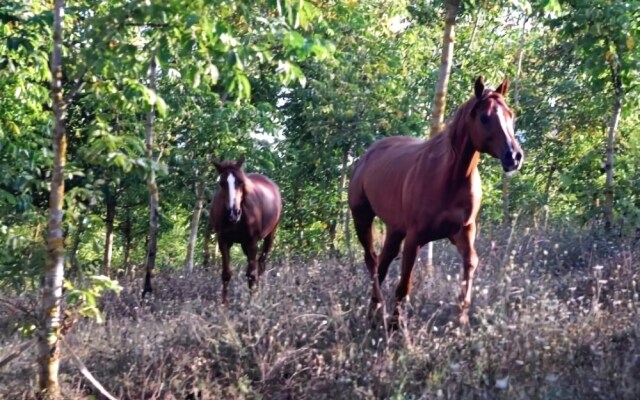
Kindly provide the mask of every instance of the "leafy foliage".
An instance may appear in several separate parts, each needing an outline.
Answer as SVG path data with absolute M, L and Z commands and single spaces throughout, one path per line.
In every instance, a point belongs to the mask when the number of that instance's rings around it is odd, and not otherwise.
M 197 185 L 204 184 L 208 200 L 216 187 L 212 159 L 231 159 L 246 154 L 248 170 L 269 174 L 282 188 L 286 207 L 274 256 L 348 254 L 351 238 L 345 188 L 352 162 L 377 138 L 398 134 L 425 137 L 439 61 L 444 13 L 443 2 L 379 1 L 173 1 L 114 1 L 77 0 L 69 4 L 65 24 L 64 92 L 68 94 L 69 159 L 66 170 L 65 237 L 68 270 L 73 278 L 99 273 L 102 267 L 108 207 L 115 203 L 113 259 L 114 274 L 131 274 L 143 262 L 147 222 L 145 177 L 155 170 L 161 194 L 159 267 L 174 268 L 182 264 Z M 495 85 L 505 76 L 516 77 L 517 51 L 522 40 L 522 68 L 509 100 L 518 116 L 517 130 L 526 152 L 525 168 L 511 182 L 511 211 L 522 221 L 540 223 L 548 211 L 552 222 L 599 226 L 605 187 L 602 164 L 613 89 L 609 75 L 610 60 L 618 60 L 625 92 L 620 130 L 615 147 L 615 214 L 621 234 L 633 233 L 640 222 L 637 160 L 640 155 L 638 125 L 638 8 L 635 3 L 599 1 L 594 5 L 579 1 L 462 2 L 458 17 L 456 47 L 448 96 L 449 114 L 471 95 L 471 82 L 480 73 Z M 45 1 L 24 2 L 11 0 L 0 5 L 0 195 L 0 285 L 20 292 L 35 287 L 44 256 L 43 237 L 52 155 L 48 143 L 51 132 L 48 66 L 52 13 Z M 490 224 L 501 220 L 500 174 L 493 161 L 485 157 L 481 164 L 485 196 L 481 219 Z M 153 160 L 144 157 L 144 114 L 153 104 L 158 112 Z M 159 62 L 156 92 L 147 87 L 147 70 L 152 54 Z

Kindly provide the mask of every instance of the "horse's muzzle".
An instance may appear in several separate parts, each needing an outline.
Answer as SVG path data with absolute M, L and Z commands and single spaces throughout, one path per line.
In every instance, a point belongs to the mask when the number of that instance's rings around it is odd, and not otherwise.
M 242 214 L 242 210 L 239 208 L 235 208 L 235 207 L 231 209 L 229 215 L 229 220 L 232 222 L 236 223 L 240 221 Z
M 524 157 L 522 151 L 508 151 L 502 156 L 501 161 L 502 165 L 505 172 L 512 172 L 520 169 L 522 165 Z

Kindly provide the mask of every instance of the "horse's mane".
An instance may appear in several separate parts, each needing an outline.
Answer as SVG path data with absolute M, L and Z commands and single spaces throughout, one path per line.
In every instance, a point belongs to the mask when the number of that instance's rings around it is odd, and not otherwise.
M 428 151 L 433 155 L 440 157 L 445 157 L 449 154 L 453 160 L 457 155 L 456 145 L 455 141 L 462 130 L 466 119 L 470 114 L 476 103 L 476 98 L 473 97 L 458 107 L 451 118 L 446 123 L 444 130 L 440 133 L 432 137 L 427 141 Z
M 499 93 L 489 89 L 485 89 L 483 93 L 482 99 L 479 100 L 474 96 L 458 107 L 454 114 L 448 122 L 445 128 L 441 134 L 437 135 L 430 141 L 434 141 L 435 148 L 445 148 L 450 151 L 452 151 L 457 157 L 458 147 L 459 143 L 455 142 L 463 137 L 468 133 L 463 132 L 465 122 L 475 108 L 480 102 L 490 98 L 494 99 L 501 103 L 504 107 L 507 107 L 502 96 Z M 441 140 L 436 142 L 436 138 Z

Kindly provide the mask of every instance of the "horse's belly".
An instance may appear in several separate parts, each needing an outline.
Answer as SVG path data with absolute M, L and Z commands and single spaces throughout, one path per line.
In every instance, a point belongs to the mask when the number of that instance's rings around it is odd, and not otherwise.
M 236 243 L 240 243 L 246 240 L 247 234 L 234 229 L 226 229 L 215 233 L 219 238 L 227 242 Z
M 417 234 L 421 246 L 428 242 L 452 237 L 459 233 L 463 227 L 474 220 L 471 209 L 461 208 L 454 208 L 456 209 L 446 211 L 445 209 L 426 215 L 422 215 L 419 219 L 415 219 L 414 226 L 407 229 L 413 229 Z
M 388 229 L 396 231 L 406 232 L 405 226 L 404 215 L 401 209 L 397 207 L 389 208 L 382 205 L 371 204 L 373 210 L 376 216 L 385 224 Z

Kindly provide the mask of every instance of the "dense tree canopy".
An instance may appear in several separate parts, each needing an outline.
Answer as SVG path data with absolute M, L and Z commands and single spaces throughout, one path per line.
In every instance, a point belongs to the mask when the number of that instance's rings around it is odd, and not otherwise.
M 68 104 L 69 158 L 65 173 L 66 186 L 64 226 L 67 260 L 70 274 L 99 272 L 104 264 L 105 228 L 113 225 L 113 272 L 144 262 L 146 227 L 145 179 L 151 169 L 157 173 L 160 196 L 159 266 L 172 268 L 183 261 L 197 185 L 203 185 L 208 200 L 215 189 L 211 158 L 232 158 L 246 153 L 248 169 L 270 174 L 282 187 L 285 199 L 285 215 L 276 252 L 322 253 L 330 249 L 344 253 L 348 234 L 344 190 L 351 163 L 375 139 L 392 134 L 427 136 L 435 81 L 437 77 L 445 10 L 441 2 L 285 2 L 93 2 L 89 0 L 68 3 L 64 26 L 64 90 Z M 595 6 L 582 2 L 479 2 L 462 2 L 458 12 L 455 56 L 449 86 L 447 115 L 470 96 L 473 77 L 483 74 L 494 85 L 506 76 L 516 80 L 511 102 L 518 114 L 517 129 L 527 153 L 526 166 L 511 184 L 509 210 L 536 221 L 545 206 L 554 221 L 599 225 L 606 202 L 607 136 L 618 91 L 622 112 L 612 148 L 615 159 L 612 190 L 614 226 L 626 233 L 640 224 L 637 162 L 639 154 L 638 123 L 638 6 L 630 2 L 602 1 Z M 48 87 L 51 11 L 47 3 L 11 1 L 3 3 L 0 72 L 2 119 L 0 126 L 0 195 L 2 250 L 1 283 L 20 289 L 32 285 L 43 260 L 44 221 L 52 156 L 49 137 L 52 128 Z M 500 221 L 500 171 L 485 157 L 482 164 L 486 197 L 481 219 L 487 224 Z M 144 115 L 152 104 L 157 111 L 154 158 L 146 159 L 144 149 Z M 156 92 L 148 88 L 147 71 L 151 56 L 159 61 Z M 203 239 L 199 234 L 196 259 Z
M 480 224 L 498 224 L 511 214 L 533 225 L 543 222 L 605 231 L 612 235 L 637 235 L 640 230 L 640 51 L 640 2 L 619 0 L 415 1 L 260 0 L 256 1 L 197 0 L 108 1 L 68 0 L 61 30 L 61 100 L 51 94 L 54 9 L 49 1 L 6 0 L 0 6 L 0 289 L 20 293 L 37 288 L 45 263 L 50 194 L 55 185 L 57 126 L 54 122 L 55 107 L 63 107 L 68 148 L 63 178 L 65 186 L 62 224 L 66 278 L 72 282 L 99 273 L 114 277 L 137 273 L 145 261 L 149 231 L 149 190 L 158 187 L 157 268 L 167 270 L 200 265 L 207 223 L 206 206 L 216 188 L 216 174 L 211 161 L 246 156 L 246 169 L 267 174 L 282 187 L 284 214 L 275 248 L 276 257 L 345 256 L 353 249 L 345 190 L 352 164 L 374 140 L 391 135 L 429 136 L 447 12 L 457 12 L 455 48 L 447 92 L 447 116 L 471 96 L 473 79 L 480 74 L 494 87 L 507 76 L 515 85 L 508 101 L 517 115 L 516 132 L 526 153 L 525 167 L 506 185 L 494 160 L 484 156 L 481 165 L 485 195 Z
M 68 104 L 69 158 L 65 173 L 67 191 L 64 222 L 67 259 L 71 274 L 98 272 L 104 263 L 104 233 L 110 223 L 114 232 L 113 271 L 143 263 L 146 228 L 145 178 L 151 169 L 159 174 L 160 208 L 159 266 L 175 267 L 184 256 L 197 185 L 204 185 L 207 200 L 215 188 L 211 159 L 247 155 L 249 170 L 261 171 L 273 177 L 282 186 L 286 204 L 279 252 L 323 253 L 329 249 L 345 249 L 345 219 L 344 187 L 351 163 L 374 139 L 393 134 L 427 136 L 434 86 L 437 75 L 445 10 L 441 2 L 225 2 L 93 2 L 89 0 L 69 3 L 64 25 L 64 90 Z M 527 153 L 526 168 L 512 181 L 510 211 L 536 220 L 545 205 L 554 221 L 599 225 L 606 202 L 607 136 L 618 91 L 621 107 L 619 129 L 613 140 L 613 217 L 617 228 L 626 232 L 640 224 L 637 162 L 639 154 L 638 123 L 638 6 L 631 2 L 601 1 L 596 6 L 581 2 L 479 2 L 462 2 L 459 10 L 455 54 L 449 87 L 448 115 L 469 96 L 473 77 L 482 74 L 494 85 L 506 75 L 516 80 L 517 129 Z M 52 128 L 48 87 L 51 11 L 47 3 L 11 1 L 3 3 L 0 72 L 2 119 L 0 126 L 0 186 L 2 283 L 19 289 L 32 285 L 43 260 L 44 222 L 52 158 L 49 137 Z M 500 220 L 500 172 L 487 157 L 482 164 L 486 197 L 482 218 L 486 224 Z M 157 111 L 154 158 L 146 159 L 144 151 L 144 115 L 152 104 Z M 156 92 L 148 89 L 147 71 L 151 56 L 159 60 Z

